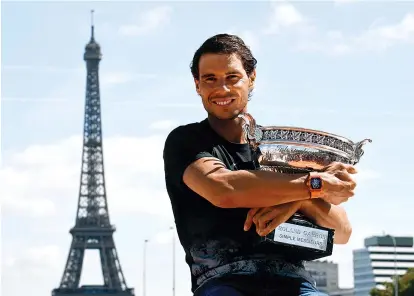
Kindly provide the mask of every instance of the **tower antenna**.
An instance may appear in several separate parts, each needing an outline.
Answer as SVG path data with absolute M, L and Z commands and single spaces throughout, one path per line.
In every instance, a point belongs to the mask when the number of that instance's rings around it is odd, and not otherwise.
M 92 8 L 91 13 L 91 38 L 93 41 L 94 37 L 94 11 Z

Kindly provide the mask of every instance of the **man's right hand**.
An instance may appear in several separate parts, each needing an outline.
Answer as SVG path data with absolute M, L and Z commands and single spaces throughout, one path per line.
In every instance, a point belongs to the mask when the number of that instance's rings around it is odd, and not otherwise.
M 321 194 L 320 198 L 332 204 L 337 205 L 347 201 L 351 197 L 354 195 L 354 190 L 356 186 L 356 181 L 352 178 L 351 174 L 356 174 L 357 172 L 354 166 L 346 164 L 335 162 L 324 168 L 322 172 L 318 174 L 322 179 L 324 183 Z

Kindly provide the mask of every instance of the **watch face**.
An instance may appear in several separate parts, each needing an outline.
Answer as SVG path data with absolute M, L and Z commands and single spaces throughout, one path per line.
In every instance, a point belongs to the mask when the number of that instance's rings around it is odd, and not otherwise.
M 311 178 L 310 183 L 311 188 L 314 189 L 321 189 L 322 187 L 322 182 L 321 178 L 317 177 L 318 178 Z

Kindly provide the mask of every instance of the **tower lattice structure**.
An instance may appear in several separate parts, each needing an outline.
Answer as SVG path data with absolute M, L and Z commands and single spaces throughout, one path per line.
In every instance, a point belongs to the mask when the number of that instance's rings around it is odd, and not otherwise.
M 118 256 L 113 236 L 115 228 L 110 222 L 106 193 L 103 156 L 100 94 L 99 83 L 99 64 L 102 57 L 100 45 L 94 39 L 94 26 L 92 21 L 91 32 L 91 39 L 85 48 L 84 57 L 87 69 L 86 96 L 84 120 L 83 145 L 80 185 L 76 219 L 74 227 L 70 229 L 72 241 L 61 281 L 59 287 L 52 291 L 52 296 L 61 296 L 66 295 L 77 296 L 90 294 L 96 296 L 134 296 L 134 289 L 127 287 Z M 90 285 L 79 286 L 85 253 L 87 249 L 99 250 L 104 284 L 100 286 Z

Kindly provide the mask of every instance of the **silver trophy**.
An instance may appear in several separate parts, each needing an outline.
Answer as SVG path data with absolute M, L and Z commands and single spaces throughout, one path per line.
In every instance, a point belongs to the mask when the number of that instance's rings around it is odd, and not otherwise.
M 319 171 L 333 162 L 338 162 L 354 165 L 358 163 L 364 152 L 362 148 L 365 144 L 372 141 L 368 139 L 355 143 L 343 137 L 325 132 L 297 127 L 277 126 L 270 126 L 264 127 L 256 124 L 255 120 L 248 112 L 238 116 L 244 121 L 243 128 L 247 141 L 256 153 L 261 170 L 292 174 L 299 173 L 306 173 L 312 171 Z M 262 239 L 266 241 L 272 241 L 282 249 L 285 254 L 291 254 L 295 259 L 309 261 L 332 255 L 334 230 L 319 226 L 299 213 L 295 213 L 289 220 L 279 226 L 267 236 Z

